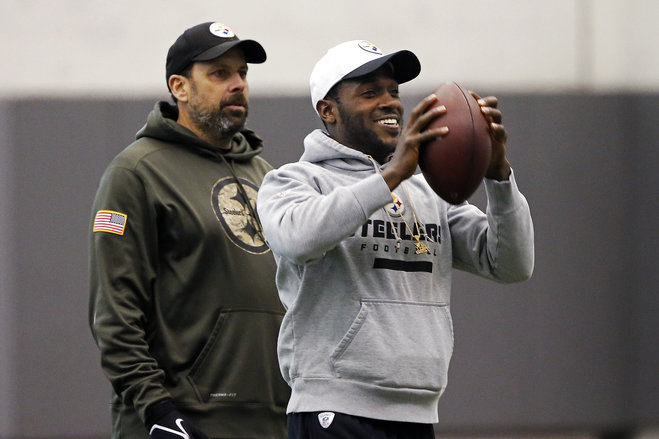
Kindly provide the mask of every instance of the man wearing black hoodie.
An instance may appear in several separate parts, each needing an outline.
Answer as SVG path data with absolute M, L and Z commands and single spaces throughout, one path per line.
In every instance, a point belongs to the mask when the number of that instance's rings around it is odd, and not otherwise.
M 255 204 L 258 187 L 271 166 L 259 156 L 264 146 L 259 136 L 244 127 L 248 112 L 247 63 L 264 63 L 267 54 L 257 41 L 239 39 L 229 27 L 210 21 L 187 29 L 169 49 L 166 65 L 166 82 L 176 105 L 158 101 L 135 141 L 116 157 L 103 174 L 93 205 L 90 244 L 90 326 L 101 353 L 102 368 L 112 385 L 113 438 L 193 439 L 216 438 L 282 438 L 286 436 L 285 408 L 290 391 L 277 369 L 276 340 L 283 313 L 275 285 L 275 263 L 264 239 Z

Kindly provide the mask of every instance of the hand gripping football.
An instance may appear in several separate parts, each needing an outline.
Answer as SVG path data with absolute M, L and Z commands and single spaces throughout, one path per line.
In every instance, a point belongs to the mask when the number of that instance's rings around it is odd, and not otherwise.
M 465 201 L 475 192 L 483 178 L 490 161 L 492 146 L 488 123 L 481 111 L 479 104 L 474 97 L 454 82 L 446 82 L 434 91 L 439 101 L 437 105 L 444 105 L 447 109 L 446 113 L 429 124 L 428 129 L 448 126 L 449 130 L 447 135 L 428 142 L 421 147 L 419 161 L 419 165 L 428 184 L 441 198 L 452 204 L 459 204 Z

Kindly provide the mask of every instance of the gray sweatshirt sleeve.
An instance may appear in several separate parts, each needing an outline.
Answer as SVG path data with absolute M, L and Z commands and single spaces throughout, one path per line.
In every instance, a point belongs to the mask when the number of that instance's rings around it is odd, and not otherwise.
M 534 266 L 534 231 L 528 203 L 517 187 L 514 176 L 511 174 L 510 180 L 501 182 L 485 179 L 484 181 L 488 203 L 486 215 L 467 203 L 449 209 L 448 216 L 451 233 L 454 267 L 467 271 L 504 283 L 521 282 L 531 277 Z
M 374 174 L 351 185 L 337 187 L 329 193 L 323 194 L 313 185 L 313 176 L 304 172 L 304 167 L 298 164 L 299 168 L 286 167 L 270 172 L 265 176 L 259 191 L 257 205 L 258 211 L 268 244 L 274 252 L 296 264 L 302 265 L 323 257 L 325 253 L 334 248 L 344 239 L 352 234 L 378 209 L 392 201 L 391 194 L 381 175 Z

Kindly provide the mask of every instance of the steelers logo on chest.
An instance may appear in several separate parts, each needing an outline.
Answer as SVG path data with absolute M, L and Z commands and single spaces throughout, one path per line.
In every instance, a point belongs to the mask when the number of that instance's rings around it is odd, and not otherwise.
M 267 253 L 269 249 L 265 242 L 260 225 L 252 213 L 256 211 L 256 203 L 258 188 L 248 180 L 239 178 L 243 191 L 234 178 L 227 177 L 217 181 L 212 188 L 211 199 L 212 208 L 222 228 L 231 242 L 247 252 L 257 254 Z
M 393 217 L 399 217 L 403 215 L 405 210 L 405 206 L 402 200 L 396 193 L 392 192 L 392 203 L 387 204 L 384 208 L 389 215 Z

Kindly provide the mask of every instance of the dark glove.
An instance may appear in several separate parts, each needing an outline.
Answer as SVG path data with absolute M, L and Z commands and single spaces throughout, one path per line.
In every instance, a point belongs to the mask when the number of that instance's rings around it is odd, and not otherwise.
M 165 400 L 155 404 L 147 409 L 145 422 L 149 433 L 152 439 L 209 439 L 207 435 L 190 423 L 176 408 L 172 400 Z

